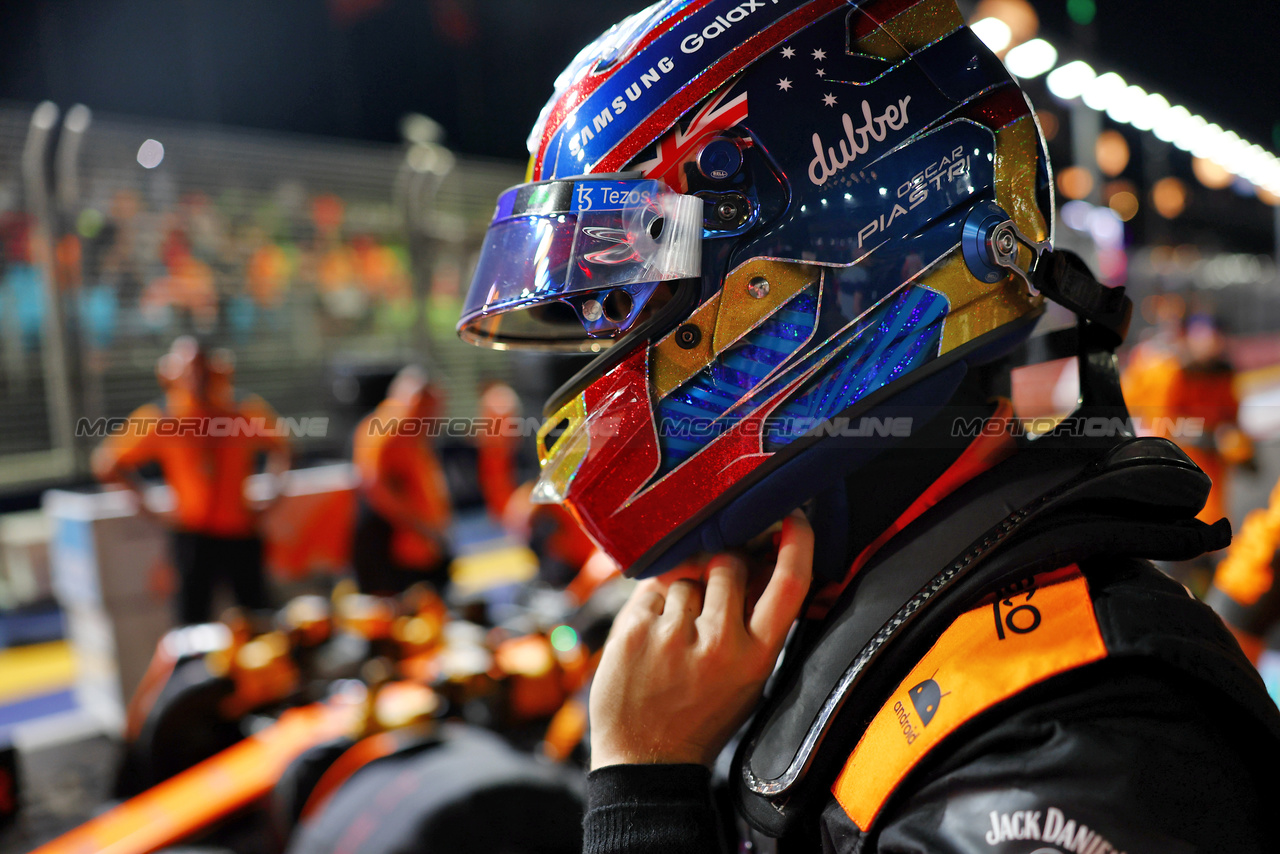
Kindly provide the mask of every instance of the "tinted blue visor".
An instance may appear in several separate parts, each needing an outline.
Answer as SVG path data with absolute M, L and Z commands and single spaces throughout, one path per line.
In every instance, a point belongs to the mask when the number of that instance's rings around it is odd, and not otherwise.
M 596 352 L 636 325 L 645 314 L 646 305 L 662 282 L 699 276 L 704 202 L 697 197 L 679 194 L 660 181 L 586 178 L 520 184 L 502 193 L 491 221 L 457 329 L 464 341 L 500 348 L 524 348 Z

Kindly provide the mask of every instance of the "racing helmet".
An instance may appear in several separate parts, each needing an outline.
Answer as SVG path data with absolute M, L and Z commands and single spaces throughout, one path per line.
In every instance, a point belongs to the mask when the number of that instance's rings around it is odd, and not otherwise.
M 562 74 L 530 137 L 528 181 L 501 194 L 457 328 L 462 338 L 480 345 L 596 354 L 593 360 L 549 400 L 537 442 L 542 469 L 534 500 L 564 503 L 595 542 L 633 576 L 657 575 L 696 551 L 739 546 L 838 479 L 848 477 L 894 441 L 900 420 L 874 417 L 895 405 L 936 413 L 951 399 L 969 367 L 999 359 L 1024 341 L 1044 308 L 1027 274 L 1052 237 L 1052 183 L 1042 135 L 1029 102 L 995 55 L 968 28 L 952 0 L 664 0 L 616 25 L 581 52 Z

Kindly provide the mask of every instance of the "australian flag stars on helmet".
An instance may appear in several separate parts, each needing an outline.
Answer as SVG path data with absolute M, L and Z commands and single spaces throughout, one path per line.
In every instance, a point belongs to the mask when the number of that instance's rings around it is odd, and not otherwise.
M 505 192 L 498 205 L 459 324 L 460 335 L 479 344 L 598 353 L 596 359 L 549 401 L 538 445 L 543 469 L 535 497 L 564 503 L 598 544 L 634 576 L 664 571 L 693 552 L 738 546 L 829 485 L 850 475 L 911 430 L 889 414 L 909 405 L 921 420 L 945 405 L 970 367 L 999 357 L 1024 340 L 1041 311 L 1041 301 L 1014 272 L 966 243 L 966 222 L 1010 221 L 1031 242 L 1051 239 L 1051 185 L 1043 143 L 1031 106 L 1000 62 L 965 25 L 953 0 L 678 0 L 667 0 L 627 19 L 582 51 L 561 76 L 530 137 L 529 182 Z

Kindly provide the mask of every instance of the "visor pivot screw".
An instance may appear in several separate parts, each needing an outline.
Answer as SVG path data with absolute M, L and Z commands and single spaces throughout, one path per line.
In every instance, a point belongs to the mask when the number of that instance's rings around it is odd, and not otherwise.
M 761 299 L 768 295 L 770 291 L 770 284 L 768 280 L 762 277 L 754 277 L 747 283 L 747 291 L 750 296 L 755 299 Z
M 598 301 L 594 299 L 587 299 L 582 305 L 581 311 L 584 319 L 590 322 L 595 322 L 601 319 L 605 313 L 602 304 Z
M 997 261 L 1016 260 L 1017 246 L 1016 238 L 1011 229 L 1005 226 L 998 228 L 993 238 Z
M 722 222 L 729 223 L 737 222 L 741 215 L 738 205 L 732 200 L 726 199 L 719 202 L 716 207 L 716 215 Z
M 710 141 L 697 153 L 696 164 L 698 169 L 704 177 L 714 181 L 726 181 L 739 171 L 743 162 L 743 152 L 732 139 L 722 137 Z
M 684 324 L 677 329 L 675 336 L 676 344 L 682 349 L 689 350 L 699 345 L 702 335 L 700 328 L 693 324 Z

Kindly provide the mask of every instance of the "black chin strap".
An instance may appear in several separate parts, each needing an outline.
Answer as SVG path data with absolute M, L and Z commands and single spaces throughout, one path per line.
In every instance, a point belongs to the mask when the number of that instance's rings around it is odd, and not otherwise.
M 1118 347 L 1126 337 L 1134 306 L 1123 287 L 1109 287 L 1099 282 L 1082 259 L 1075 253 L 1064 250 L 1050 250 L 1041 255 L 1030 277 L 1031 283 L 1047 298 L 1067 308 L 1093 327 L 1100 342 L 1112 349 Z
M 1014 270 L 1033 288 L 1050 300 L 1067 308 L 1077 315 L 1077 326 L 1053 331 L 1030 340 L 1019 354 L 1010 354 L 1008 365 L 1016 366 L 1075 356 L 1079 366 L 1080 409 L 1073 417 L 1102 415 L 1127 421 L 1129 416 L 1120 388 L 1118 362 L 1114 351 L 1126 338 L 1134 306 L 1123 287 L 1109 287 L 1099 282 L 1079 256 L 1067 250 L 1045 250 L 1039 254 L 1032 271 Z
M 1071 310 L 1078 316 L 1076 352 L 1078 358 L 1081 412 L 1085 414 L 1106 414 L 1128 420 L 1128 411 L 1120 389 L 1118 363 L 1115 350 L 1126 338 L 1134 306 L 1123 287 L 1108 287 L 1097 280 L 1083 260 L 1075 253 L 1063 250 L 1050 250 L 1041 255 L 1029 280 L 1047 298 Z

